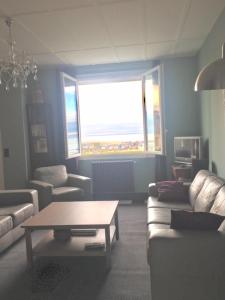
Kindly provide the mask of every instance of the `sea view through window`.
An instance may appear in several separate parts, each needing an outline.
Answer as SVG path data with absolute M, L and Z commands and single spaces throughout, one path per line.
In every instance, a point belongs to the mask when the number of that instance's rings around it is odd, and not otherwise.
M 144 138 L 143 119 L 142 96 L 142 81 L 137 81 L 115 82 L 97 84 L 79 85 L 80 122 L 81 128 L 81 143 L 82 155 L 108 154 L 123 153 L 132 153 L 144 151 Z

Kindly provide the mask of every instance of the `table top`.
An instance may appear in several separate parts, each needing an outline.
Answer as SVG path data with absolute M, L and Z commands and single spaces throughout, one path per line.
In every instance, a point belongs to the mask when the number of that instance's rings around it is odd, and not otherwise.
M 54 202 L 52 203 L 30 219 L 25 222 L 22 226 L 23 228 L 38 229 L 53 229 L 92 228 L 103 228 L 110 225 L 118 205 L 119 201 L 76 201 L 72 202 Z

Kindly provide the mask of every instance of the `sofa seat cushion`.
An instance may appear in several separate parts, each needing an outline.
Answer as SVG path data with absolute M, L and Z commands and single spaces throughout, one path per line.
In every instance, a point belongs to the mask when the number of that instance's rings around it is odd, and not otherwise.
M 170 226 L 171 220 L 171 210 L 167 208 L 148 208 L 147 217 L 147 224 L 151 224 L 155 223 L 162 224 L 169 224 Z
M 215 176 L 209 176 L 205 181 L 205 182 L 201 190 L 198 195 L 194 204 L 194 211 L 201 212 L 209 212 L 214 202 L 218 192 L 225 183 L 222 179 Z
M 192 210 L 192 208 L 190 204 L 186 202 L 171 201 L 167 201 L 163 202 L 164 201 L 158 201 L 158 198 L 154 197 L 149 197 L 147 203 L 147 207 L 150 208 L 162 208 L 177 209 L 188 210 Z
M 170 224 L 166 224 L 152 223 L 153 224 L 148 224 L 148 231 L 150 232 L 155 229 L 170 229 Z
M 15 227 L 23 222 L 34 214 L 34 208 L 33 204 L 29 203 L 25 203 L 21 204 L 12 206 L 5 206 L 0 208 L 0 216 L 3 216 L 8 215 L 12 217 L 13 223 L 13 227 Z
M 0 238 L 7 233 L 13 228 L 13 224 L 12 217 L 10 216 L 0 216 Z
M 70 187 L 57 187 L 59 188 L 54 188 L 52 193 L 53 195 L 53 201 L 67 201 L 82 200 L 83 196 L 83 192 L 80 188 Z

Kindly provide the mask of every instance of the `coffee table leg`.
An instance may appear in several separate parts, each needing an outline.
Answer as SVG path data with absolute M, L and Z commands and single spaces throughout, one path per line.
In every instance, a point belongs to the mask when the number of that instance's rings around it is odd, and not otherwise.
M 26 247 L 27 259 L 28 267 L 32 269 L 33 267 L 33 261 L 32 246 L 31 229 L 26 228 L 25 231 Z
M 116 209 L 115 214 L 115 229 L 116 239 L 119 240 L 119 229 L 118 214 L 118 209 Z
M 107 226 L 105 229 L 105 234 L 106 250 L 106 268 L 109 269 L 110 269 L 111 265 L 111 252 L 110 237 L 110 226 Z

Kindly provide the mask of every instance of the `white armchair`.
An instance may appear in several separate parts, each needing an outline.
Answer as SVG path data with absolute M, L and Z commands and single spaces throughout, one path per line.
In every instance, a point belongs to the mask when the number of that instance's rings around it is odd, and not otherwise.
M 58 165 L 56 166 L 42 167 L 35 170 L 34 175 L 34 180 L 29 182 L 29 186 L 34 189 L 38 190 L 39 202 L 40 210 L 48 205 L 53 201 L 65 201 L 92 200 L 92 179 L 87 177 L 82 176 L 73 174 L 68 174 L 64 165 Z

